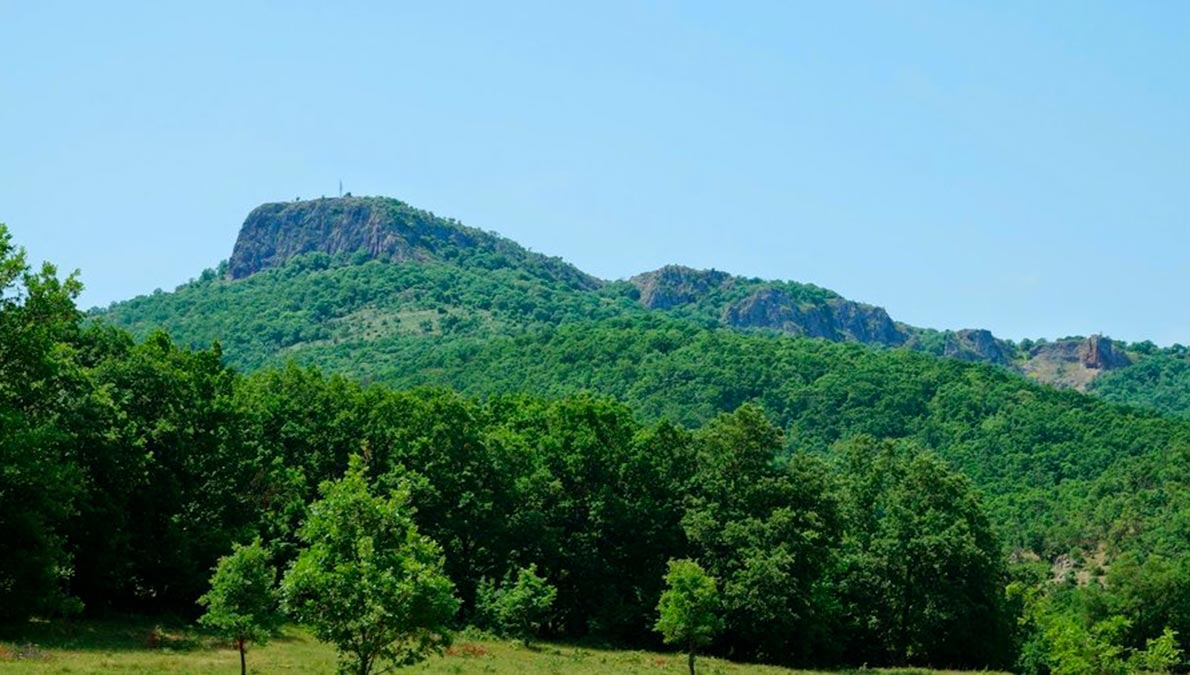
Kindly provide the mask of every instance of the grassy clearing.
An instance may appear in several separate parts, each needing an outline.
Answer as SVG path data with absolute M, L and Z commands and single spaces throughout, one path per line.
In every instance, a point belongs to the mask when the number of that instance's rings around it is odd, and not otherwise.
M 163 673 L 189 675 L 239 672 L 238 654 L 231 645 L 189 626 L 126 620 L 101 622 L 33 623 L 18 635 L 0 635 L 0 673 Z M 444 655 L 400 672 L 431 674 L 489 673 L 495 675 L 565 675 L 686 673 L 686 661 L 683 655 L 635 651 L 619 651 L 550 644 L 525 646 L 463 634 Z M 301 628 L 290 627 L 267 646 L 251 648 L 248 654 L 249 673 L 327 674 L 335 671 L 335 652 L 331 647 L 317 642 Z M 718 659 L 699 658 L 698 671 L 707 675 L 794 675 L 801 672 L 775 667 L 737 664 Z M 938 671 L 903 670 L 899 671 L 864 671 L 906 675 Z

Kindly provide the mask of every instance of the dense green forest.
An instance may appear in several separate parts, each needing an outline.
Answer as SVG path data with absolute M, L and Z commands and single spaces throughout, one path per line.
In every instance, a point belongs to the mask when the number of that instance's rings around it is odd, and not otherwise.
M 80 284 L 47 266 L 33 271 L 0 228 L 0 539 L 0 621 L 124 612 L 197 614 L 216 560 L 259 536 L 278 569 L 287 569 L 306 547 L 301 530 L 322 483 L 342 477 L 356 455 L 373 490 L 405 489 L 419 531 L 437 543 L 459 602 L 455 624 L 485 624 L 490 596 L 529 568 L 557 590 L 541 635 L 656 646 L 657 609 L 669 560 L 695 559 L 719 584 L 723 625 L 710 650 L 733 658 L 799 665 L 907 664 L 1065 673 L 1168 669 L 1178 665 L 1190 632 L 1190 423 L 1032 383 L 1002 368 L 893 349 L 728 329 L 703 317 L 645 312 L 627 283 L 603 285 L 597 293 L 564 293 L 548 277 L 514 266 L 467 268 L 433 261 L 404 265 L 312 253 L 234 283 L 214 271 L 156 303 L 133 301 L 108 315 L 142 327 L 156 319 L 127 313 L 164 307 L 159 320 L 187 337 L 181 345 L 161 330 L 130 333 L 84 315 L 74 305 Z M 369 321 L 340 321 L 351 314 L 397 323 L 398 330 L 368 332 Z M 366 340 L 374 358 L 360 359 L 354 348 Z M 238 313 L 285 297 L 268 312 Z
M 682 324 L 776 338 L 798 336 L 908 350 L 998 366 L 1059 387 L 1076 388 L 1108 400 L 1179 416 L 1190 414 L 1190 370 L 1185 346 L 1158 347 L 1149 342 L 1128 344 L 1097 336 L 1011 342 L 981 330 L 942 331 L 896 323 L 880 308 L 855 302 L 812 284 L 764 280 L 671 265 L 621 281 L 601 281 L 560 260 L 526 250 L 514 242 L 384 197 L 350 197 L 263 205 L 248 215 L 230 259 L 170 293 L 156 292 L 93 312 L 142 339 L 162 327 L 185 346 L 204 347 L 219 339 L 230 364 L 245 369 L 284 365 L 290 359 L 377 382 L 400 385 L 438 381 L 422 366 L 456 352 L 471 338 L 482 344 L 494 336 L 516 337 L 570 324 L 611 319 L 648 326 L 658 315 Z M 392 354 L 417 355 L 418 361 L 393 363 Z
M 1132 345 L 1142 357 L 1133 365 L 1119 371 L 1105 373 L 1092 384 L 1091 392 L 1107 400 L 1150 408 L 1172 416 L 1187 417 L 1190 413 L 1190 353 L 1185 347 L 1178 345 L 1162 349 L 1156 348 L 1151 343 Z

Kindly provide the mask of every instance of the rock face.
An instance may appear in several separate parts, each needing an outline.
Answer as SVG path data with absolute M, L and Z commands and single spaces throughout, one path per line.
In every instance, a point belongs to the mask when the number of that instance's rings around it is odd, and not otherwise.
M 1061 387 L 1072 388 L 1082 391 L 1103 371 L 1124 367 L 1131 364 L 1130 358 L 1116 350 L 1111 340 L 1098 335 L 1084 339 L 1069 339 L 1036 345 L 1029 352 L 1023 371 L 1034 379 Z
M 730 274 L 713 270 L 697 270 L 687 267 L 675 265 L 669 265 L 658 270 L 637 275 L 629 280 L 639 291 L 641 304 L 648 309 L 669 310 L 683 305 L 696 303 L 710 292 L 734 280 Z
M 1094 335 L 1079 344 L 1078 357 L 1084 367 L 1100 370 L 1107 370 L 1124 367 L 1131 364 L 1129 358 L 1124 354 L 1115 350 L 1112 341 L 1099 335 Z
M 848 340 L 888 346 L 902 345 L 909 336 L 896 325 L 882 308 L 856 303 L 839 298 L 831 298 L 820 304 L 800 304 L 780 288 L 763 288 L 743 299 L 726 307 L 723 312 L 723 322 L 735 328 L 769 328 L 796 335 L 829 339 L 835 341 Z
M 638 289 L 640 303 L 647 308 L 663 311 L 686 307 L 697 307 L 703 317 L 714 319 L 730 327 L 772 329 L 793 335 L 894 346 L 904 344 L 909 336 L 907 331 L 893 322 L 884 309 L 849 301 L 823 289 L 795 284 L 784 284 L 737 277 L 716 270 L 697 270 L 680 266 L 668 266 L 631 278 L 630 282 Z
M 993 363 L 998 365 L 1007 366 L 1012 363 L 1012 349 L 1008 344 L 994 337 L 990 331 L 983 329 L 964 329 L 956 332 L 948 337 L 942 355 L 951 358 L 968 361 Z
M 238 279 L 281 265 L 295 256 L 315 252 L 337 255 L 361 255 L 368 259 L 381 259 L 397 262 L 440 260 L 468 261 L 483 267 L 520 266 L 579 288 L 597 288 L 602 282 L 557 259 L 535 254 L 507 239 L 417 210 L 397 200 L 377 197 L 344 197 L 262 205 L 251 212 L 243 224 L 228 264 L 229 278 Z
M 843 335 L 850 339 L 869 344 L 879 344 L 887 346 L 899 346 L 908 340 L 909 334 L 891 319 L 883 308 L 837 298 L 828 300 L 827 305 L 833 313 L 836 329 Z
M 1131 363 L 1126 355 L 1115 350 L 1112 341 L 1099 335 L 1095 335 L 1088 338 L 1079 340 L 1062 340 L 1036 345 L 1029 351 L 1030 361 L 1035 359 L 1076 364 L 1085 368 L 1099 370 L 1108 370 L 1125 366 Z

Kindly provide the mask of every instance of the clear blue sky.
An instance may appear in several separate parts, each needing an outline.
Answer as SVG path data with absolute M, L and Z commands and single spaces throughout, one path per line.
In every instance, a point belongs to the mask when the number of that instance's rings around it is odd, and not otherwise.
M 402 3 L 260 2 L 144 3 L 0 1 L 0 217 L 35 259 L 83 270 L 85 307 L 176 286 L 228 256 L 243 217 L 261 202 L 337 194 L 339 179 L 352 193 L 389 195 L 560 256 L 604 278 L 622 278 L 672 262 L 754 276 L 807 281 L 886 308 L 896 319 L 937 328 L 985 327 L 1013 339 L 1101 332 L 1122 339 L 1190 343 L 1190 228 L 1190 4 L 1174 2 L 795 2 Z

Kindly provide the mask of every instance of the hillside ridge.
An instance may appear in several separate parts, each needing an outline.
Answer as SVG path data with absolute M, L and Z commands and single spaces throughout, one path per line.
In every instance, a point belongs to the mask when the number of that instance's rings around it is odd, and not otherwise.
M 261 204 L 247 215 L 222 274 L 211 272 L 169 294 L 146 296 L 115 304 L 101 312 L 114 322 L 143 334 L 160 325 L 195 345 L 221 339 L 233 361 L 248 368 L 295 355 L 295 351 L 347 340 L 366 353 L 368 341 L 469 332 L 473 340 L 515 334 L 533 325 L 557 325 L 575 320 L 659 313 L 724 329 L 859 343 L 879 348 L 905 348 L 946 358 L 997 365 L 1045 384 L 1113 396 L 1096 390 L 1100 374 L 1124 370 L 1150 356 L 1099 335 L 1017 343 L 996 337 L 987 329 L 937 330 L 895 321 L 884 308 L 850 300 L 833 291 L 807 283 L 759 279 L 671 264 L 618 281 L 602 280 L 559 258 L 536 253 L 498 234 L 470 227 L 384 196 L 344 197 Z M 1136 389 L 1135 378 L 1123 378 L 1117 388 Z M 245 323 L 230 316 L 241 313 L 252 320 Z M 264 284 L 268 291 L 246 292 Z M 251 359 L 239 354 L 250 347 Z

